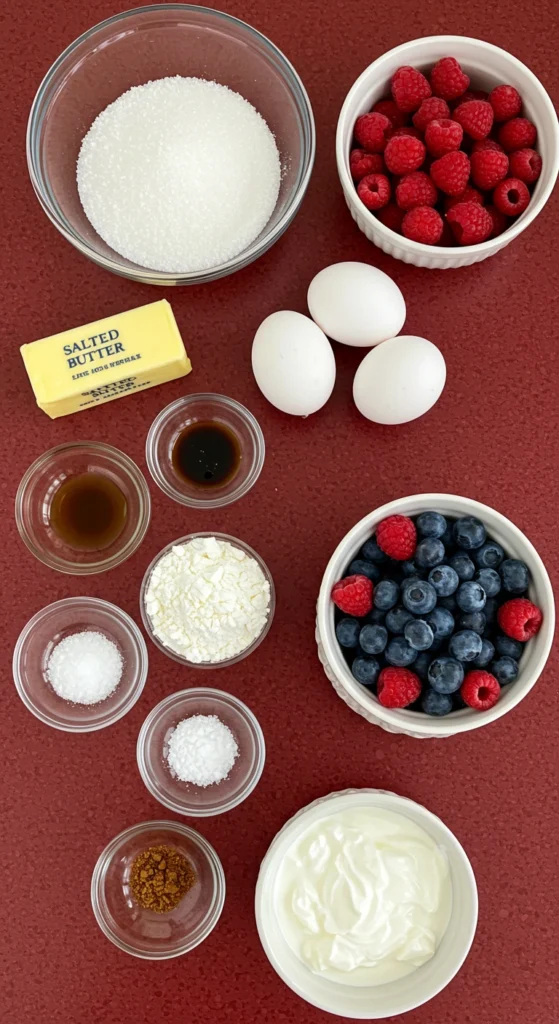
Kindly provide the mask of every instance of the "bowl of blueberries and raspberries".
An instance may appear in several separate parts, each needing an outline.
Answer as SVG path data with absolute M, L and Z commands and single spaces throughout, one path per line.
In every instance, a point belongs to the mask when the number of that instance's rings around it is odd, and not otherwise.
M 554 602 L 550 580 L 540 556 L 526 536 L 499 512 L 474 500 L 453 495 L 426 494 L 393 501 L 366 516 L 345 537 L 334 552 L 324 575 L 317 607 L 317 639 L 320 659 L 337 692 L 355 711 L 384 729 L 420 738 L 452 735 L 483 726 L 505 714 L 527 694 L 543 670 L 550 650 L 554 631 Z

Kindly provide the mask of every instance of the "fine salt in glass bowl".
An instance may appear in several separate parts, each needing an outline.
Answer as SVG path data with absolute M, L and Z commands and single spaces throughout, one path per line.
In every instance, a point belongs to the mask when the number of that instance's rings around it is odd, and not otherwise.
M 269 249 L 289 226 L 300 206 L 310 178 L 315 154 L 315 128 L 311 106 L 302 82 L 289 61 L 273 43 L 250 26 L 225 13 L 193 5 L 165 3 L 123 12 L 98 24 L 71 43 L 51 67 L 38 90 L 31 109 L 27 133 L 27 161 L 32 184 L 43 209 L 60 233 L 88 258 L 108 270 L 139 282 L 161 285 L 179 285 L 216 280 L 248 265 Z M 176 74 L 218 81 L 244 96 L 263 116 L 275 137 L 280 154 L 282 170 L 280 191 L 274 212 L 257 239 L 235 258 L 210 270 L 179 274 L 151 271 L 120 256 L 101 239 L 85 216 L 77 191 L 76 164 L 82 139 L 99 113 L 131 87 Z
M 152 424 L 146 442 L 146 461 L 153 479 L 165 494 L 181 504 L 202 509 L 223 507 L 237 500 L 246 494 L 256 482 L 264 465 L 265 443 L 261 428 L 252 413 L 241 404 L 226 396 L 214 394 L 193 394 L 179 399 L 162 410 Z M 236 473 L 222 484 L 210 489 L 198 486 L 178 476 L 173 467 L 172 458 L 174 444 L 184 427 L 197 423 L 210 422 L 227 427 L 237 440 L 240 453 L 240 462 Z
M 25 473 L 17 492 L 15 506 L 16 523 L 21 537 L 31 552 L 42 562 L 52 568 L 68 574 L 87 575 L 101 572 L 119 565 L 133 554 L 142 542 L 150 522 L 151 500 L 146 481 L 140 470 L 128 456 L 112 446 L 95 442 L 79 442 L 59 446 L 48 451 L 38 458 Z M 79 550 L 68 545 L 53 529 L 50 523 L 50 511 L 55 493 L 62 484 L 71 478 L 86 473 L 95 473 L 105 476 L 117 486 L 126 499 L 127 515 L 123 530 L 110 545 L 100 550 Z
M 143 724 L 137 743 L 137 759 L 139 771 L 148 790 L 162 804 L 177 814 L 196 816 L 208 816 L 220 814 L 237 806 L 253 791 L 261 776 L 265 761 L 265 742 L 262 730 L 256 718 L 247 706 L 237 698 L 219 690 L 199 687 L 172 694 L 154 708 Z M 215 715 L 232 731 L 238 747 L 238 755 L 228 776 L 221 782 L 204 787 L 180 781 L 171 773 L 167 761 L 169 737 L 178 723 L 194 715 Z
M 202 669 L 215 669 L 230 666 L 244 659 L 256 649 L 263 641 L 271 626 L 275 609 L 275 587 L 270 571 L 263 560 L 250 546 L 239 540 L 226 534 L 207 531 L 192 534 L 176 539 L 170 543 L 158 553 L 149 566 L 143 578 L 140 594 L 140 610 L 144 627 L 151 640 L 160 651 L 175 661 L 193 668 Z M 242 651 L 234 657 L 215 662 L 192 662 L 163 644 L 153 631 L 152 625 L 145 606 L 145 599 L 152 572 L 160 559 L 176 546 L 186 544 L 194 539 L 212 537 L 220 541 L 227 542 L 240 549 L 257 562 L 270 586 L 270 600 L 266 622 L 260 634 Z
M 123 951 L 142 959 L 163 960 L 179 956 L 192 950 L 208 936 L 218 922 L 224 905 L 226 886 L 222 865 L 213 847 L 197 832 L 183 824 L 158 820 L 139 824 L 127 829 L 114 838 L 99 857 L 92 876 L 91 889 L 92 906 L 98 925 L 108 939 Z M 152 846 L 171 845 L 188 859 L 198 880 L 173 911 L 163 914 L 141 908 L 132 897 L 129 886 L 131 869 L 136 856 Z
M 148 653 L 142 634 L 132 619 L 120 608 L 103 600 L 87 597 L 72 597 L 55 602 L 36 613 L 26 625 L 17 641 L 13 657 L 13 675 L 18 694 L 28 709 L 42 722 L 63 731 L 74 732 L 91 732 L 107 727 L 120 719 L 130 710 L 140 697 L 146 680 L 148 667 Z M 113 693 L 100 703 L 93 705 L 72 704 L 57 695 L 46 676 L 49 658 L 55 646 L 66 637 L 89 629 L 101 633 L 118 646 L 123 659 L 123 670 L 121 680 Z

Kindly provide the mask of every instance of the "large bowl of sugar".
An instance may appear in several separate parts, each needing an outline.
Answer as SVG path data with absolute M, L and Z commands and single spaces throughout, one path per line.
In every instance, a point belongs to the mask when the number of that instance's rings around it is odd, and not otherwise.
M 69 45 L 48 71 L 32 103 L 27 132 L 27 159 L 32 185 L 44 211 L 61 234 L 89 259 L 114 273 L 146 284 L 181 285 L 215 280 L 250 264 L 274 244 L 291 223 L 304 197 L 314 162 L 315 136 L 313 114 L 305 88 L 291 63 L 271 41 L 243 21 L 209 8 L 173 3 L 138 8 L 104 20 Z

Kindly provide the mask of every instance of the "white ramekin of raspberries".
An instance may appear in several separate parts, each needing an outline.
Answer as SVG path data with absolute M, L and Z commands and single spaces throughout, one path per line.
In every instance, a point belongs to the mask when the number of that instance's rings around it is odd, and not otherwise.
M 349 91 L 339 117 L 336 143 L 338 171 L 349 210 L 362 232 L 385 252 L 410 264 L 439 269 L 459 267 L 483 260 L 508 244 L 532 222 L 548 200 L 559 172 L 559 129 L 556 112 L 544 87 L 526 66 L 502 49 L 480 40 L 455 36 L 435 36 L 406 43 L 383 55 L 367 68 Z
M 420 494 L 392 501 L 367 515 L 340 541 L 325 570 L 317 606 L 317 641 L 320 660 L 338 695 L 356 712 L 387 731 L 422 738 L 447 737 L 482 727 L 509 713 L 528 694 L 542 672 L 551 649 L 555 619 L 553 593 L 548 574 L 532 543 L 513 523 L 497 511 L 474 500 L 450 494 Z

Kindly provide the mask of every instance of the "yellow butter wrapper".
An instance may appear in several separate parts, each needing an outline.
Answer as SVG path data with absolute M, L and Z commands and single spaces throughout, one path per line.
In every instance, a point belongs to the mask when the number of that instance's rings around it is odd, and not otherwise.
M 162 300 L 21 346 L 21 353 L 39 407 L 53 419 L 60 417 L 185 376 L 191 371 L 191 364 L 185 350 L 171 306 L 167 300 Z

